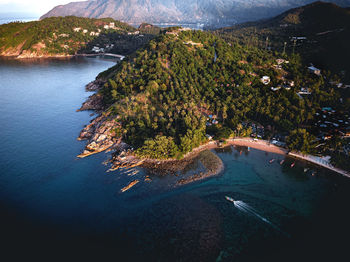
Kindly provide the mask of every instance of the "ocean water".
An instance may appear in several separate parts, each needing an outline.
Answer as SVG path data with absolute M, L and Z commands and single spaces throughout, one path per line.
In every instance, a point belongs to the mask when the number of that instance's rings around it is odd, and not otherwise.
M 12 22 L 27 22 L 32 21 L 39 20 L 40 15 L 36 14 L 19 12 L 1 12 L 0 10 L 0 25 Z
M 3 256 L 8 253 L 15 259 L 23 256 L 39 260 L 66 259 L 89 259 L 125 261 L 297 261 L 339 261 L 348 249 L 349 221 L 350 180 L 304 162 L 297 161 L 293 169 L 289 165 L 296 160 L 286 158 L 283 166 L 278 163 L 285 157 L 242 147 L 229 147 L 212 151 L 224 161 L 225 171 L 215 177 L 180 187 L 176 186 L 176 181 L 184 175 L 189 175 L 202 167 L 201 163 L 195 162 L 179 177 L 168 174 L 150 174 L 140 168 L 137 174 L 129 177 L 125 171 L 107 172 L 108 167 L 102 164 L 110 156 L 104 152 L 81 160 L 76 157 L 84 148 L 85 142 L 76 140 L 80 131 L 93 117 L 90 112 L 75 112 L 90 94 L 84 91 L 84 86 L 100 72 L 112 66 L 116 62 L 95 58 L 79 58 L 70 60 L 35 60 L 21 61 L 5 59 L 0 60 L 0 228 L 2 243 L 1 249 Z M 125 193 L 120 193 L 120 189 L 136 178 L 141 182 Z M 224 197 L 230 196 L 249 209 L 242 210 Z M 145 175 L 150 175 L 152 182 L 144 182 Z M 271 158 L 277 159 L 273 164 L 268 163 Z M 306 166 L 309 170 L 304 172 Z

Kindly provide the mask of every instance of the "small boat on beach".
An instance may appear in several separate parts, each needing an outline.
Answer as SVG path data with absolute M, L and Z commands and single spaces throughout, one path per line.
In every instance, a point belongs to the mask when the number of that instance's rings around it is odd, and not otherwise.
M 233 203 L 234 203 L 234 199 L 230 197 L 226 196 L 225 195 L 225 199 Z
M 274 162 L 275 160 L 276 159 L 271 159 L 269 162 L 270 164 Z
M 304 173 L 306 173 L 309 169 L 310 168 L 304 168 Z
M 291 168 L 295 166 L 295 162 L 293 162 L 290 167 L 291 167 Z
M 286 160 L 281 160 L 280 163 L 281 166 L 285 161 Z

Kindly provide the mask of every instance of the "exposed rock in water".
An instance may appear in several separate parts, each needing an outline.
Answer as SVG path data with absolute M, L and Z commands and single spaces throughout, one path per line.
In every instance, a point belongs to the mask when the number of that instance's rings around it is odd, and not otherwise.
M 136 185 L 138 182 L 139 184 L 139 180 L 134 180 L 131 182 L 125 187 L 121 189 L 121 192 L 124 192 L 128 190 L 132 187 Z
M 89 97 L 82 105 L 80 109 L 76 110 L 79 111 L 90 110 L 94 110 L 99 111 L 104 109 L 103 102 L 103 98 L 101 94 L 100 94 L 97 93 L 90 96 Z
M 97 153 L 104 151 L 112 147 L 117 147 L 120 142 L 121 142 L 121 138 L 115 138 L 115 128 L 120 125 L 116 118 L 113 118 L 103 114 L 92 120 L 90 124 L 85 127 L 81 132 L 77 140 L 89 140 L 87 144 L 83 153 L 77 156 L 81 158 Z
M 222 161 L 217 155 L 212 152 L 208 150 L 201 152 L 198 156 L 198 158 L 206 169 L 206 171 L 195 174 L 187 178 L 181 179 L 177 182 L 177 185 L 183 185 L 210 177 L 216 175 L 217 175 L 223 171 L 224 167 L 224 165 Z

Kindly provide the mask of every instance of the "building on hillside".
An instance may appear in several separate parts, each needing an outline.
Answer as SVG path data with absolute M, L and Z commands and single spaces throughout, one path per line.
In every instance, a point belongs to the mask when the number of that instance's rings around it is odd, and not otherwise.
M 138 31 L 134 31 L 136 32 L 128 32 L 128 35 L 138 35 L 141 33 Z
M 73 28 L 74 33 L 75 32 L 78 32 L 82 29 L 79 27 L 75 27 L 77 28 Z
M 264 76 L 261 78 L 261 82 L 265 85 L 268 85 L 269 84 L 271 80 L 269 76 Z
M 271 87 L 272 92 L 273 91 L 277 91 L 281 89 L 281 86 L 276 86 L 278 87 Z
M 182 28 L 178 29 L 178 31 L 190 31 L 193 29 L 189 28 Z
M 319 76 L 320 74 L 321 76 L 321 70 L 313 66 L 309 66 L 308 68 L 309 72 Z
M 285 63 L 285 59 L 284 59 L 278 58 L 280 59 L 276 59 L 277 64 L 280 65 L 284 63 Z
M 311 90 L 310 92 L 309 88 L 301 88 L 299 92 L 298 93 L 298 94 L 303 95 L 310 95 L 311 94 Z
M 297 40 L 307 40 L 307 37 L 303 37 L 299 36 L 300 37 L 292 37 L 291 39 L 292 41 Z
M 89 30 L 85 29 L 83 31 L 84 34 L 88 33 L 88 31 Z

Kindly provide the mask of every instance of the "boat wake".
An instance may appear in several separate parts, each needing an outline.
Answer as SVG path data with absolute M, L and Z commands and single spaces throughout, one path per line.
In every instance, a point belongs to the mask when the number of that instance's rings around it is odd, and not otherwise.
M 244 212 L 253 216 L 254 216 L 267 224 L 284 235 L 288 237 L 290 237 L 290 235 L 286 233 L 279 229 L 279 228 L 266 218 L 262 216 L 253 208 L 247 204 L 242 201 L 237 200 L 233 200 L 235 201 L 232 201 L 235 207 Z

